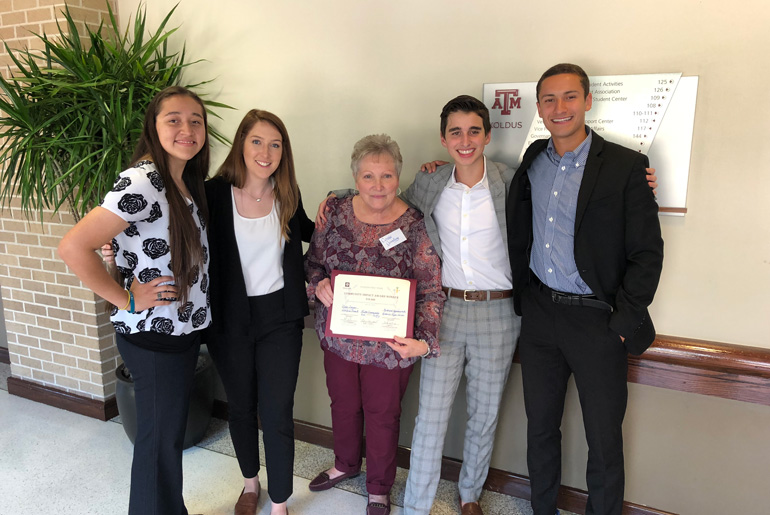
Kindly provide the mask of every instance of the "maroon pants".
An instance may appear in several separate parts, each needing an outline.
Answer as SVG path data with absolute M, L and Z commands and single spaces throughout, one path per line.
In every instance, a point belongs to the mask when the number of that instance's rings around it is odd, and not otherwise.
M 362 365 L 348 361 L 325 349 L 324 360 L 327 386 L 331 401 L 332 426 L 334 439 L 335 467 L 342 472 L 348 473 L 360 470 L 362 461 L 362 437 L 366 421 L 366 456 L 367 460 L 366 483 L 368 493 L 374 495 L 388 495 L 393 485 L 396 472 L 396 455 L 400 426 L 401 400 L 405 392 L 413 366 L 403 369 L 399 368 L 390 370 L 372 365 Z

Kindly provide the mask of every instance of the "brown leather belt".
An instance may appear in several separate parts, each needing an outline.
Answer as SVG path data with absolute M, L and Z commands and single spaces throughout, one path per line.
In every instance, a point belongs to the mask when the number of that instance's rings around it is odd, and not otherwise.
M 513 296 L 513 290 L 462 290 L 445 287 L 441 288 L 448 297 L 460 298 L 466 301 L 482 301 L 495 300 L 509 298 Z

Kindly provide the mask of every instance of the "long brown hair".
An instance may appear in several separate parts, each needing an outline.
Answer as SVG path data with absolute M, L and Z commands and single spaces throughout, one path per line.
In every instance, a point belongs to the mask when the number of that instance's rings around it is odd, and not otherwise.
M 200 151 L 185 164 L 182 178 L 206 224 L 208 220 L 208 210 L 204 188 L 204 181 L 208 173 L 209 165 L 209 141 L 206 109 L 201 99 L 193 92 L 181 86 L 171 86 L 159 92 L 149 104 L 146 112 L 142 134 L 131 159 L 132 165 L 149 157 L 153 162 L 163 181 L 169 206 L 169 226 L 171 266 L 178 292 L 178 299 L 183 306 L 187 301 L 190 287 L 203 262 L 203 246 L 198 230 L 186 201 L 174 182 L 169 169 L 167 155 L 160 142 L 156 127 L 156 117 L 160 113 L 163 102 L 171 97 L 179 95 L 190 97 L 201 106 L 205 131 L 205 140 Z
M 246 181 L 247 171 L 243 156 L 243 151 L 247 136 L 255 124 L 261 121 L 271 124 L 281 135 L 283 147 L 281 161 L 272 176 L 275 182 L 274 195 L 280 206 L 279 216 L 283 238 L 289 239 L 289 221 L 295 213 L 298 207 L 300 194 L 296 179 L 292 149 L 287 129 L 279 117 L 267 111 L 252 109 L 244 117 L 240 124 L 234 137 L 232 148 L 215 176 L 220 177 L 235 187 L 242 188 Z

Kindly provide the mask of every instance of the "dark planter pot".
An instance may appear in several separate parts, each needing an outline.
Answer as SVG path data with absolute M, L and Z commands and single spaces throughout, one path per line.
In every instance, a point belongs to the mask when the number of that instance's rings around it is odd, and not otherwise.
M 205 346 L 202 346 L 196 367 L 190 399 L 190 404 L 183 448 L 186 449 L 201 441 L 208 427 L 212 414 L 214 397 L 215 373 L 212 360 Z M 123 363 L 116 370 L 117 383 L 116 390 L 116 401 L 124 430 L 133 445 L 135 441 L 137 429 L 134 384 Z

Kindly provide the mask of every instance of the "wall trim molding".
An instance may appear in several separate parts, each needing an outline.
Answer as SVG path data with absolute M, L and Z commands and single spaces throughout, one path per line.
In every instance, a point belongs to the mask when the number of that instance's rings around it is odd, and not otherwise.
M 659 335 L 652 346 L 640 356 L 629 356 L 629 367 L 628 378 L 629 382 L 759 404 L 770 405 L 770 349 Z
M 686 214 L 687 212 L 687 208 L 683 208 L 663 207 L 659 207 L 659 213 L 677 213 Z
M 117 404 L 114 396 L 102 401 L 85 397 L 50 386 L 37 383 L 16 377 L 10 376 L 7 383 L 9 393 L 21 397 L 51 406 L 105 421 L 118 415 Z
M 10 354 L 8 348 L 0 346 L 0 363 L 9 364 L 10 364 Z
M 770 405 L 770 345 L 766 348 L 732 344 L 664 335 L 657 335 L 656 339 L 648 350 L 640 356 L 629 356 L 628 382 L 752 403 Z M 314 304 L 310 302 L 311 313 L 305 317 L 305 329 L 314 329 Z M 520 363 L 517 350 L 513 359 L 515 363 Z M 685 212 L 687 208 L 676 208 Z
M 662 335 L 658 335 L 653 344 L 640 356 L 628 356 L 628 382 L 752 403 L 770 405 L 770 348 L 755 347 Z M 514 362 L 519 363 L 518 349 L 514 356 Z

